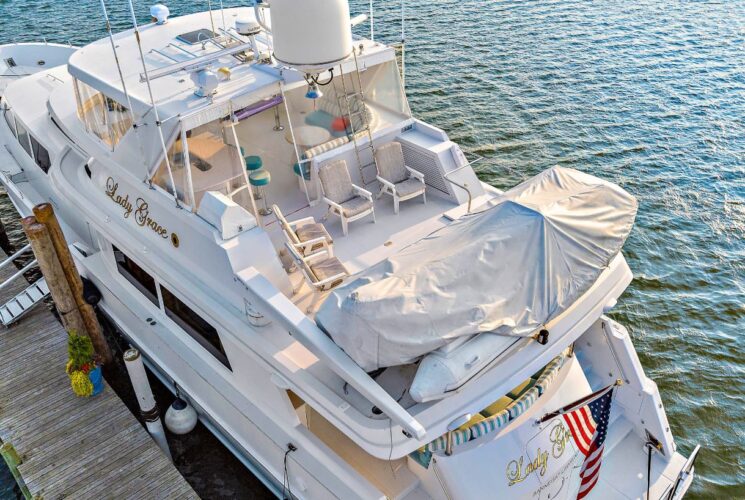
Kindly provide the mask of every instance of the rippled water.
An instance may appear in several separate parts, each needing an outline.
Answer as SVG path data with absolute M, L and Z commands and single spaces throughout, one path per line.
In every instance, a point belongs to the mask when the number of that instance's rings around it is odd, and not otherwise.
M 624 250 L 635 278 L 612 315 L 629 327 L 646 372 L 658 383 L 680 451 L 688 454 L 698 442 L 703 446 L 690 498 L 745 498 L 745 343 L 741 337 L 745 319 L 745 0 L 732 0 L 721 3 L 646 0 L 631 2 L 562 0 L 546 1 L 437 2 L 416 0 L 407 4 L 407 88 L 412 108 L 419 117 L 444 129 L 466 150 L 486 157 L 478 166 L 481 178 L 504 189 L 557 163 L 613 180 L 638 197 L 640 206 L 637 224 Z M 81 43 L 103 36 L 98 1 L 0 0 L 0 42 L 40 39 Z M 375 29 L 380 39 L 392 43 L 399 38 L 399 7 L 394 1 L 379 8 Z M 117 0 L 112 16 L 115 26 L 125 27 L 124 1 Z M 205 9 L 207 2 L 178 2 L 178 13 Z M 367 10 L 367 2 L 352 0 L 353 14 Z M 146 14 L 146 3 L 137 8 Z

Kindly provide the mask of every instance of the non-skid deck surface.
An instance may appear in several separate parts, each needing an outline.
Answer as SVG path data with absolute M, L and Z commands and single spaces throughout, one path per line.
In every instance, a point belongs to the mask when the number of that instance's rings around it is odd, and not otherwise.
M 171 462 L 165 457 L 146 431 L 110 387 L 106 383 L 103 393 L 93 398 L 77 398 L 72 391 L 64 368 L 67 360 L 65 331 L 45 305 L 41 304 L 10 329 L 0 329 L 0 440 L 13 444 L 23 461 L 19 469 L 32 495 L 39 495 L 46 499 L 71 498 L 77 499 L 94 498 L 199 498 Z

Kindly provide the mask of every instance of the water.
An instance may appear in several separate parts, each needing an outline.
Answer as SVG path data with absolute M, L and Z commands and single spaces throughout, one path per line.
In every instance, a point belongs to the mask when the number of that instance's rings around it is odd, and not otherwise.
M 647 1 L 617 2 L 566 0 L 544 1 L 438 2 L 415 0 L 407 3 L 407 88 L 414 114 L 445 129 L 466 150 L 486 157 L 477 165 L 482 179 L 504 189 L 554 164 L 577 168 L 616 182 L 639 198 L 640 206 L 636 226 L 624 250 L 635 278 L 612 315 L 628 326 L 647 373 L 658 383 L 679 449 L 687 455 L 698 442 L 703 446 L 690 498 L 745 498 L 745 343 L 740 335 L 745 323 L 745 23 L 745 0 L 730 0 L 724 3 Z M 49 40 L 82 43 L 104 36 L 98 1 L 0 0 L 0 42 L 34 40 L 44 34 Z M 382 41 L 398 41 L 398 7 L 394 1 L 377 11 L 376 32 Z M 127 19 L 122 0 L 111 13 L 114 27 L 125 27 Z M 204 1 L 171 7 L 179 13 L 207 9 Z M 366 12 L 368 2 L 352 0 L 352 13 Z M 147 16 L 144 3 L 137 10 Z

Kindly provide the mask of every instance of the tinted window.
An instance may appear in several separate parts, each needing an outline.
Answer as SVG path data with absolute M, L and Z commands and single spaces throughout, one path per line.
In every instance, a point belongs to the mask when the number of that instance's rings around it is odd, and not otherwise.
M 21 123 L 16 120 L 16 124 L 17 136 L 19 142 L 28 155 L 31 156 L 31 151 L 29 138 L 29 134 Z
M 15 125 L 12 111 L 8 109 L 6 109 L 4 113 L 5 119 L 13 135 L 16 136 Z
M 114 255 L 119 272 L 156 306 L 158 305 L 157 292 L 154 278 L 140 267 L 122 252 L 117 247 L 113 246 Z
M 48 151 L 32 136 L 30 136 L 31 144 L 33 152 L 33 156 L 38 166 L 46 173 L 47 173 L 51 165 L 51 163 Z
M 209 352 L 229 369 L 231 368 L 216 329 L 164 287 L 160 287 L 166 314 Z

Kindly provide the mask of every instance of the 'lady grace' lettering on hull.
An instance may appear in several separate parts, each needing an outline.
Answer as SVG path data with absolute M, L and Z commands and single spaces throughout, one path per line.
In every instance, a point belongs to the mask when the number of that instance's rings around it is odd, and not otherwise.
M 508 482 L 508 486 L 512 486 L 523 481 L 532 474 L 536 474 L 540 476 L 544 476 L 547 470 L 550 458 L 559 459 L 564 453 L 567 444 L 571 438 L 571 433 L 560 421 L 550 430 L 549 437 L 551 445 L 551 453 L 544 451 L 538 448 L 533 460 L 523 456 L 509 462 L 507 467 L 506 474 Z
M 130 201 L 129 194 L 124 195 L 118 194 L 119 184 L 110 176 L 106 182 L 106 195 L 117 204 L 124 209 L 124 218 L 129 218 L 134 212 L 134 219 L 137 224 L 142 227 L 147 227 L 166 240 L 169 236 L 168 230 L 162 226 L 150 216 L 148 203 L 142 198 L 137 198 L 134 203 Z

